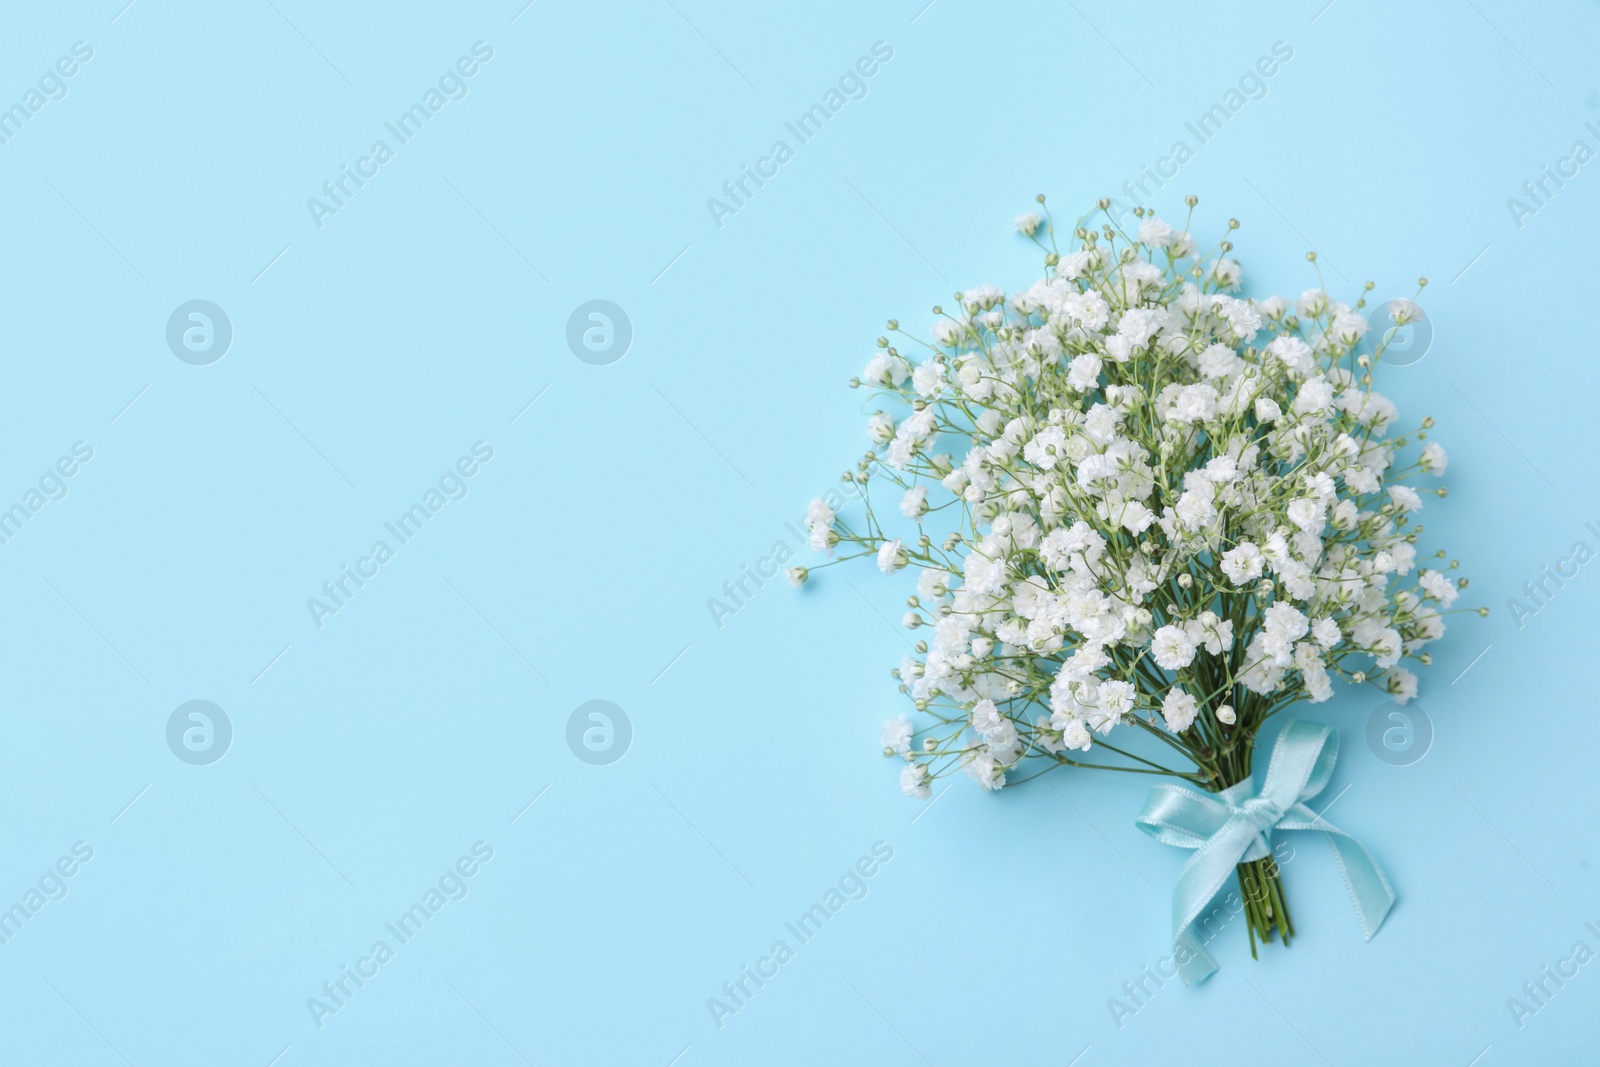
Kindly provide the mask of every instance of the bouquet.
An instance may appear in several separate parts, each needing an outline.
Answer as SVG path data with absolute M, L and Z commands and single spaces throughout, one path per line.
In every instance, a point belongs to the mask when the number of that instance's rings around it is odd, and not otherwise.
M 1378 687 L 1402 704 L 1417 693 L 1417 678 L 1402 662 L 1425 664 L 1466 579 L 1418 549 L 1422 496 L 1446 492 L 1405 483 L 1444 474 L 1448 456 L 1429 436 L 1432 418 L 1395 437 L 1396 405 L 1372 388 L 1372 372 L 1392 334 L 1420 315 L 1414 300 L 1391 300 L 1370 338 L 1365 296 L 1349 307 L 1317 286 L 1292 299 L 1239 297 L 1242 272 L 1227 238 L 1202 254 L 1186 220 L 1179 228 L 1140 207 L 1125 228 L 1100 200 L 1103 225 L 1078 224 L 1063 252 L 1042 198 L 1016 226 L 1044 252 L 1045 277 L 1012 296 L 992 284 L 965 290 L 936 314 L 928 341 L 902 331 L 894 319 L 853 388 L 869 387 L 887 404 L 866 425 L 873 448 L 844 476 L 866 504 L 859 523 L 837 514 L 838 496 L 812 502 L 807 517 L 811 548 L 832 559 L 788 572 L 797 586 L 822 567 L 870 556 L 884 573 L 917 572 L 903 625 L 931 632 L 894 671 L 918 716 L 892 718 L 882 731 L 883 754 L 901 759 L 901 789 L 927 799 L 935 780 L 961 771 L 987 791 L 1063 766 L 1162 776 L 1185 786 L 1157 788 L 1138 822 L 1160 840 L 1197 850 L 1180 879 L 1173 920 L 1186 980 L 1216 969 L 1195 938 L 1194 918 L 1236 870 L 1252 945 L 1294 932 L 1268 837 L 1275 828 L 1329 832 L 1370 938 L 1394 897 L 1373 857 L 1304 804 L 1327 780 L 1337 746 L 1332 730 L 1300 722 L 1281 731 L 1264 788 L 1252 785 L 1254 744 L 1270 718 L 1298 705 L 1329 700 L 1336 680 Z M 873 511 L 872 487 L 895 496 L 903 521 Z

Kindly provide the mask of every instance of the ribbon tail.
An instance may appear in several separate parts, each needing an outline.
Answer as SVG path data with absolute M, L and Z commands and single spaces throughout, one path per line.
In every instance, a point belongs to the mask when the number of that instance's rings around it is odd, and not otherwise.
M 1173 905 L 1174 951 L 1181 975 L 1186 985 L 1192 986 L 1204 980 L 1218 969 L 1217 963 L 1204 947 L 1205 941 L 1199 935 L 1201 913 L 1233 874 L 1235 867 L 1257 841 L 1257 833 L 1246 820 L 1232 819 L 1196 852 L 1180 872 L 1174 892 Z
M 1381 868 L 1370 852 L 1353 837 L 1300 805 L 1278 828 L 1289 830 L 1313 830 L 1322 832 L 1330 844 L 1341 876 L 1355 911 L 1365 939 L 1370 940 L 1382 925 L 1398 898 Z
M 1192 925 L 1179 932 L 1174 941 L 1174 953 L 1180 976 L 1186 986 L 1193 987 L 1206 980 L 1220 968 L 1217 962 L 1207 951 Z

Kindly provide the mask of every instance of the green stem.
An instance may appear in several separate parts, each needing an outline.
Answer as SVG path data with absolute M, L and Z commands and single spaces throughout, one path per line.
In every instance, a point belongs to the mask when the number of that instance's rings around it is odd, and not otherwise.
M 1271 855 L 1261 859 L 1239 864 L 1236 869 L 1250 944 L 1252 957 L 1258 958 L 1257 942 L 1264 944 L 1271 942 L 1277 935 L 1287 947 L 1294 933 L 1281 880 L 1281 867 Z M 1250 778 L 1250 746 L 1246 744 L 1236 751 L 1234 759 L 1224 761 L 1222 788 Z

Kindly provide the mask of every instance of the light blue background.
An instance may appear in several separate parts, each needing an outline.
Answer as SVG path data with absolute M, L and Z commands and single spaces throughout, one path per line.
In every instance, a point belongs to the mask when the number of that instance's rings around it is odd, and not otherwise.
M 1597 924 L 1594 669 L 1600 563 L 1592 563 L 1520 628 L 1505 603 L 1600 520 L 1593 452 L 1600 161 L 1590 163 L 1519 229 L 1505 202 L 1600 122 L 1596 4 L 1336 1 L 1155 12 L 1108 4 L 835 3 L 745 6 L 694 0 L 407 5 L 103 0 L 7 7 L 0 37 L 0 103 L 15 101 L 79 39 L 95 56 L 0 152 L 1 507 L 82 439 L 95 456 L 0 552 L 5 681 L 0 898 L 9 905 L 80 839 L 95 856 L 0 952 L 4 1061 L 17 1064 L 854 1063 L 1600 1063 L 1600 963 L 1591 963 L 1519 1030 L 1505 1002 Z M 1363 945 L 1325 848 L 1302 838 L 1286 877 L 1301 937 L 1251 963 L 1239 924 L 1217 941 L 1223 971 L 1198 991 L 1170 983 L 1118 1028 L 1106 1002 L 1167 950 L 1169 892 L 1183 857 L 1135 831 L 1144 782 L 1068 774 L 989 797 L 962 780 L 920 817 L 875 749 L 880 722 L 904 707 L 889 675 L 907 638 L 890 624 L 907 589 L 867 568 L 832 572 L 801 595 L 775 581 L 717 627 L 705 603 L 760 558 L 863 447 L 861 397 L 844 389 L 890 315 L 920 329 L 957 286 L 1032 281 L 1038 257 L 1008 226 L 1040 190 L 1066 218 L 1140 174 L 1280 39 L 1295 55 L 1152 202 L 1171 217 L 1197 192 L 1203 238 L 1234 216 L 1250 293 L 1297 292 L 1315 282 L 1301 255 L 1315 246 L 1339 294 L 1409 295 L 1419 273 L 1438 336 L 1422 362 L 1384 372 L 1380 387 L 1451 449 L 1450 498 L 1425 511 L 1426 547 L 1446 546 L 1493 617 L 1458 616 L 1421 684 L 1437 738 L 1421 763 L 1387 766 L 1362 740 L 1375 696 L 1349 693 L 1313 712 L 1344 731 L 1334 819 L 1373 848 L 1401 897 L 1379 937 Z M 321 230 L 304 204 L 480 39 L 495 58 Z M 304 604 L 480 439 L 495 458 L 321 630 Z M 320 1030 L 305 1005 L 479 839 L 495 859 Z M 881 39 L 895 56 L 720 230 L 704 204 Z M 879 840 L 894 859 L 720 1029 L 705 1006 Z M 636 337 L 620 363 L 591 367 L 566 348 L 568 314 L 596 297 L 625 307 Z M 191 367 L 166 348 L 168 314 L 196 297 L 225 307 L 236 335 L 220 363 Z M 226 708 L 235 737 L 221 762 L 193 768 L 167 750 L 166 718 L 191 698 Z M 621 762 L 589 767 L 566 747 L 567 716 L 591 698 L 623 706 L 635 735 Z

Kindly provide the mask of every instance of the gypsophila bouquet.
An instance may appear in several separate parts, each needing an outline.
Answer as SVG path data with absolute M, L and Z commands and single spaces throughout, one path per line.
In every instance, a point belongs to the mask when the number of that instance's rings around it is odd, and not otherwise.
M 904 626 L 932 631 L 895 672 L 919 717 L 895 717 L 882 730 L 884 754 L 900 757 L 903 791 L 926 799 L 935 779 L 962 771 L 986 790 L 998 790 L 1026 770 L 1064 765 L 1168 776 L 1227 799 L 1242 833 L 1237 870 L 1253 943 L 1291 934 L 1278 868 L 1250 836 L 1294 826 L 1289 806 L 1325 782 L 1333 751 L 1306 755 L 1301 795 L 1245 805 L 1255 739 L 1268 719 L 1295 704 L 1328 701 L 1336 679 L 1379 687 L 1404 704 L 1418 686 L 1403 660 L 1425 664 L 1465 581 L 1451 578 L 1456 563 L 1421 565 L 1414 514 L 1437 488 L 1413 489 L 1406 479 L 1444 474 L 1447 453 L 1427 436 L 1433 421 L 1391 438 L 1396 406 L 1370 386 L 1387 338 L 1367 338 L 1368 319 L 1318 286 L 1295 298 L 1240 298 L 1241 268 L 1227 239 L 1202 255 L 1191 233 L 1138 208 L 1131 234 L 1108 213 L 1103 227 L 1076 226 L 1069 250 L 1058 250 L 1049 216 L 1023 215 L 1016 227 L 1045 252 L 1045 277 L 1012 296 L 991 284 L 962 291 L 949 311 L 936 306 L 930 341 L 904 333 L 894 321 L 858 380 L 888 402 L 866 425 L 873 447 L 844 479 L 858 484 L 866 515 L 853 525 L 819 499 L 807 514 L 812 549 L 833 557 L 820 567 L 871 555 L 882 572 L 918 571 Z M 906 521 L 883 524 L 872 509 L 871 488 L 889 489 Z M 1412 300 L 1389 302 L 1386 335 L 1419 315 Z M 819 568 L 793 567 L 789 578 L 800 585 Z

